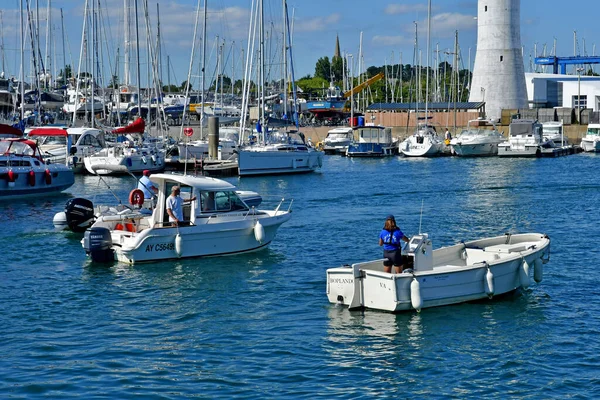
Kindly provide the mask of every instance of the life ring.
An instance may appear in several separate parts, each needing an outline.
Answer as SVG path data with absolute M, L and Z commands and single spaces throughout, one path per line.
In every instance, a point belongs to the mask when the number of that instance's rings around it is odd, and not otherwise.
M 52 182 L 52 176 L 50 171 L 48 170 L 50 169 L 46 169 L 44 174 L 45 178 L 45 180 L 46 184 L 50 185 Z
M 30 186 L 35 186 L 36 180 L 35 176 L 35 172 L 32 170 L 30 170 L 28 174 L 28 182 Z
M 144 202 L 144 192 L 140 189 L 134 189 L 130 192 L 129 197 L 129 203 L 134 206 L 142 206 Z

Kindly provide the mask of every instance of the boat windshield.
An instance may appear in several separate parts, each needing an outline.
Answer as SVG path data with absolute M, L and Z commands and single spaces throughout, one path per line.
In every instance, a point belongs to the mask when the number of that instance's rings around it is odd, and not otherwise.
M 202 212 L 226 212 L 233 211 L 248 210 L 247 206 L 234 191 L 202 191 L 200 196 L 201 200 L 201 206 Z
M 0 154 L 13 154 L 33 156 L 35 151 L 28 145 L 22 142 L 18 142 L 0 141 Z
M 587 134 L 590 135 L 600 135 L 600 128 L 588 128 Z
M 328 133 L 327 137 L 325 138 L 330 139 L 345 139 L 349 136 L 348 135 L 347 133 L 341 133 L 338 132 L 334 133 Z
M 40 141 L 41 146 L 42 145 L 58 145 L 65 146 L 66 144 L 66 137 L 64 136 L 43 136 Z

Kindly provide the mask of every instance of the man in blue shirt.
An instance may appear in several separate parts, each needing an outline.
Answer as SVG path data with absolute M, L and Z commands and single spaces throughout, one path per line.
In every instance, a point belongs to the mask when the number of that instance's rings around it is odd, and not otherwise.
M 401 251 L 401 241 L 409 242 L 409 240 L 396 224 L 395 218 L 393 215 L 389 215 L 386 219 L 384 227 L 380 233 L 379 238 L 379 245 L 384 247 L 384 272 L 391 273 L 392 264 L 395 268 L 395 273 L 401 273 L 403 268 L 403 263 Z
M 143 191 L 145 201 L 151 200 L 154 194 L 158 192 L 158 188 L 154 184 L 149 178 L 150 176 L 150 170 L 143 170 L 143 176 L 139 179 L 138 188 Z

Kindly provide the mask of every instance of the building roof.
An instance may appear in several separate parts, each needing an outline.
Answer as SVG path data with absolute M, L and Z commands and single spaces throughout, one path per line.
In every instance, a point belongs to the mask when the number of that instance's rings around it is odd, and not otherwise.
M 454 103 L 444 102 L 439 103 L 429 103 L 427 106 L 428 110 L 435 111 L 441 111 L 454 110 L 454 109 L 463 111 L 468 110 L 478 110 L 483 108 L 486 102 L 458 102 Z M 425 110 L 425 103 L 375 103 L 366 108 L 369 111 L 402 111 Z

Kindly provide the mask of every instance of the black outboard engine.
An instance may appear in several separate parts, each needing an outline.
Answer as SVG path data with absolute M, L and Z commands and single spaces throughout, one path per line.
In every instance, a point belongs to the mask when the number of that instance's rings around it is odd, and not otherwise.
M 75 198 L 68 201 L 65 206 L 66 221 L 69 228 L 74 232 L 83 232 L 90 227 L 91 227 L 95 220 L 93 204 L 91 201 L 83 198 Z
M 84 244 L 83 246 L 87 254 L 91 257 L 92 261 L 102 263 L 114 262 L 114 251 L 112 248 L 112 242 L 110 230 L 103 227 L 95 227 L 85 231 L 84 240 Z

